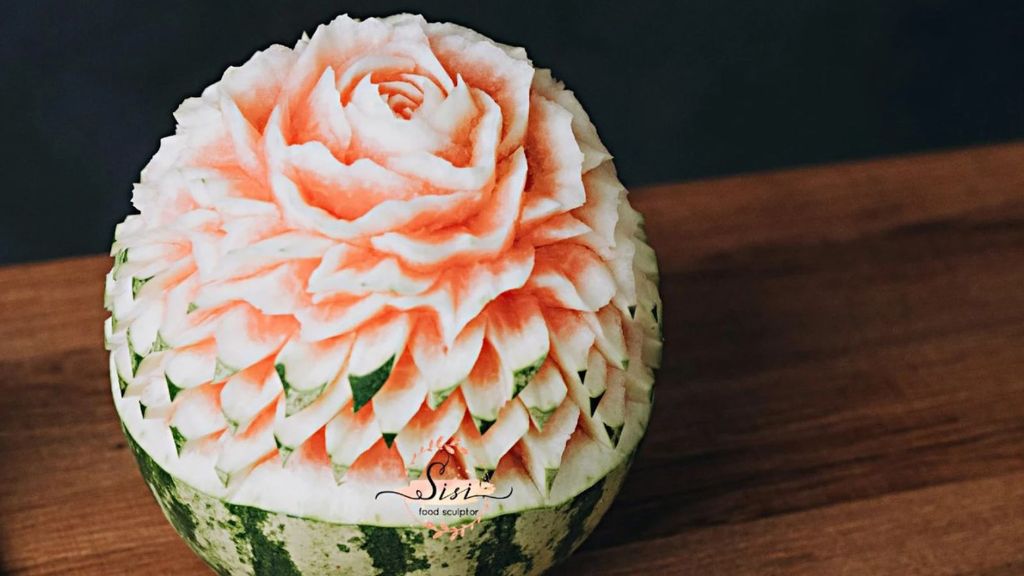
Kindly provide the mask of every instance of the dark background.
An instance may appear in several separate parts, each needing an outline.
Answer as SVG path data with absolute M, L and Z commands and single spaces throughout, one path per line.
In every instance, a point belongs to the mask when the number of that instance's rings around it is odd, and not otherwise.
M 131 186 L 161 138 L 173 130 L 172 112 L 185 97 L 197 95 L 229 66 L 274 42 L 292 45 L 299 35 L 345 11 L 359 17 L 409 11 L 466 25 L 507 43 L 526 46 L 536 64 L 550 68 L 578 94 L 614 155 L 627 186 L 845 159 L 1000 141 L 1024 136 L 1024 2 L 874 0 L 611 2 L 495 2 L 197 1 L 189 2 L 34 1 L 6 2 L 0 10 L 0 145 L 3 188 L 0 192 L 0 263 L 106 251 L 115 225 L 128 211 Z

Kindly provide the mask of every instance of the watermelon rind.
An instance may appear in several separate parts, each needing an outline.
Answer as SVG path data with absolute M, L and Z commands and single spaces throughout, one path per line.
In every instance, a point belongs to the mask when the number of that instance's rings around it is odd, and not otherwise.
M 349 381 L 352 389 L 353 405 L 353 410 L 358 411 L 373 398 L 387 380 L 394 365 L 395 357 L 392 356 L 387 360 L 378 368 L 364 375 L 349 375 Z
M 618 493 L 632 461 L 632 454 L 569 500 L 554 506 L 528 509 L 487 518 L 460 538 L 432 538 L 433 531 L 423 526 L 398 526 L 336 523 L 274 512 L 254 506 L 235 504 L 193 488 L 161 467 L 133 437 L 127 427 L 122 428 L 141 472 L 166 517 L 188 546 L 218 574 L 225 576 L 253 575 L 300 576 L 335 574 L 357 574 L 371 576 L 458 576 L 470 574 L 502 576 L 538 575 L 568 557 L 591 533 Z

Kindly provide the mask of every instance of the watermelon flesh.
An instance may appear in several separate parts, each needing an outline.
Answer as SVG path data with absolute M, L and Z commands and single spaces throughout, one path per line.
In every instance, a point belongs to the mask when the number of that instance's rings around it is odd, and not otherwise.
M 341 17 L 291 48 L 271 46 L 180 107 L 177 128 L 143 172 L 132 201 L 140 211 L 117 226 L 103 303 L 111 313 L 104 326 L 114 404 L 143 474 L 171 522 L 190 546 L 220 574 L 537 574 L 568 555 L 592 529 L 614 498 L 647 427 L 661 350 L 662 310 L 655 257 L 607 152 L 576 98 L 544 70 L 535 70 L 522 50 L 496 44 L 467 29 L 407 15 L 361 22 Z M 443 457 L 446 478 L 490 486 L 507 497 L 480 501 L 479 518 L 426 523 L 401 497 L 378 497 L 423 477 Z

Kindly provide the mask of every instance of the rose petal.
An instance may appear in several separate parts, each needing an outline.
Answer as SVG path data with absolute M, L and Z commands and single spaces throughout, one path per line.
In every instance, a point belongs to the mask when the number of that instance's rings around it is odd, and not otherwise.
M 357 58 L 347 64 L 337 82 L 337 88 L 346 103 L 353 98 L 353 90 L 362 82 L 372 82 L 370 74 L 398 75 L 403 72 L 414 72 L 416 68 L 416 62 L 409 58 L 384 54 L 371 53 Z
M 426 32 L 428 24 L 422 16 L 406 14 L 389 17 L 382 21 L 387 25 L 394 26 L 394 34 L 389 46 L 397 53 L 413 59 L 416 63 L 417 69 L 432 79 L 444 92 L 450 92 L 453 88 L 453 75 L 448 74 L 445 68 L 439 60 L 433 50 Z
M 308 98 L 308 106 L 300 107 L 293 113 L 292 126 L 294 131 L 293 142 L 298 143 L 317 141 L 327 147 L 334 156 L 340 160 L 344 159 L 351 140 L 352 131 L 341 105 L 341 97 L 335 84 L 335 74 L 333 68 L 326 68 Z
M 402 355 L 395 365 L 385 383 L 373 396 L 371 402 L 374 407 L 374 413 L 382 433 L 399 434 L 420 409 L 426 396 L 427 389 L 424 378 L 409 355 Z
M 389 158 L 386 162 L 387 167 L 402 175 L 422 180 L 434 188 L 444 190 L 481 190 L 494 176 L 499 132 L 501 125 L 501 110 L 493 99 L 477 89 L 472 92 L 477 98 L 477 104 L 483 105 L 483 113 L 472 132 L 473 151 L 469 165 L 464 167 L 457 166 L 450 161 L 425 151 L 416 152 L 406 155 Z
M 288 148 L 286 170 L 308 204 L 322 209 L 342 220 L 353 220 L 363 215 L 376 206 L 388 200 L 407 200 L 423 192 L 418 184 L 392 172 L 370 159 L 360 159 L 350 164 L 340 163 L 324 145 L 317 142 L 308 142 L 301 145 L 293 145 Z
M 341 297 L 329 301 L 312 304 L 294 313 L 301 326 L 301 339 L 308 341 L 318 341 L 349 332 L 380 313 L 389 303 L 389 299 L 386 295 L 374 294 L 364 297 Z
M 361 217 L 353 221 L 339 220 L 321 208 L 307 204 L 303 199 L 298 187 L 282 173 L 288 153 L 281 126 L 284 116 L 280 106 L 271 115 L 264 138 L 264 144 L 268 160 L 271 189 L 286 219 L 298 227 L 311 229 L 329 237 L 341 240 L 348 240 L 408 226 L 432 224 L 442 226 L 462 219 L 475 208 L 482 195 L 478 192 L 458 192 L 440 196 L 429 195 L 417 197 L 407 201 L 385 201 L 375 206 Z
M 604 257 L 609 258 L 616 243 L 616 229 L 619 219 L 617 207 L 625 199 L 625 189 L 618 180 L 611 163 L 603 163 L 597 168 L 585 174 L 583 178 L 587 199 L 584 205 L 574 210 L 573 214 L 588 225 L 592 232 L 586 235 L 582 241 Z
M 219 83 L 220 92 L 235 103 L 242 114 L 258 132 L 266 123 L 288 74 L 296 59 L 296 53 L 284 46 L 274 45 L 256 54 L 240 67 L 229 67 Z
M 525 148 L 530 167 L 530 187 L 526 190 L 522 219 L 523 226 L 547 218 L 558 212 L 571 210 L 584 204 L 586 196 L 581 176 L 583 157 L 571 128 L 572 115 L 558 104 L 540 96 L 535 96 L 531 98 L 530 123 Z
M 224 234 L 220 239 L 219 253 L 226 255 L 235 250 L 246 247 L 263 240 L 276 237 L 286 231 L 276 213 L 269 217 L 260 215 L 254 216 L 229 216 L 221 225 Z M 224 255 L 220 260 L 220 266 L 224 261 Z
M 474 101 L 469 88 L 459 75 L 453 90 L 444 98 L 429 109 L 420 111 L 419 116 L 432 128 L 438 133 L 446 136 L 450 140 L 456 135 L 460 127 L 466 124 L 477 115 L 478 109 Z M 474 136 L 490 137 L 492 128 L 486 128 L 477 132 Z M 482 150 L 481 155 L 486 154 L 486 150 Z M 493 137 L 496 141 L 497 134 Z M 492 148 L 488 145 L 488 150 Z
M 337 219 L 324 210 L 305 204 L 294 182 L 280 174 L 271 174 L 272 187 L 286 217 L 299 226 L 311 229 L 325 236 L 339 240 L 352 240 L 407 226 L 414 227 L 416 222 L 427 222 L 447 223 L 464 217 L 465 211 L 479 201 L 479 194 L 474 192 L 458 192 L 441 196 L 422 196 L 406 201 L 387 201 L 380 203 L 358 219 L 351 221 Z
M 372 244 L 379 251 L 396 255 L 404 261 L 420 266 L 430 266 L 454 258 L 484 258 L 496 255 L 509 245 L 513 237 L 516 221 L 520 211 L 527 171 L 527 165 L 525 153 L 520 149 L 508 162 L 507 172 L 499 183 L 488 206 L 468 225 L 425 235 L 415 235 L 399 233 L 388 233 L 370 239 Z
M 601 258 L 587 247 L 576 244 L 562 243 L 547 246 L 537 249 L 534 271 L 526 287 L 536 293 L 544 305 L 584 311 L 597 311 L 611 301 L 616 291 L 615 279 L 608 267 Z
M 407 101 L 417 107 L 422 100 L 423 96 L 422 90 L 414 83 L 407 80 L 415 74 L 400 74 L 398 80 L 384 81 L 377 83 L 381 94 L 386 94 L 394 96 L 401 96 Z
M 235 306 L 220 319 L 214 335 L 216 341 L 218 362 L 228 369 L 236 371 L 246 368 L 265 358 L 284 344 L 295 331 L 297 324 L 291 316 L 265 316 L 256 309 L 244 304 Z
M 416 70 L 431 77 L 446 92 L 453 86 L 451 79 L 430 49 L 429 43 L 423 31 L 423 23 L 414 19 L 399 21 L 369 19 L 359 22 L 343 14 L 327 25 L 319 26 L 297 59 L 287 80 L 287 101 L 302 101 L 326 67 L 341 71 L 349 70 L 357 59 L 369 55 L 397 57 L 411 60 Z M 346 90 L 339 90 L 344 97 Z
M 339 244 L 327 251 L 319 265 L 310 277 L 308 289 L 313 295 L 314 302 L 322 300 L 328 296 L 337 294 L 366 295 L 373 293 L 392 293 L 400 295 L 408 295 L 419 294 L 431 286 L 435 280 L 433 276 L 413 274 L 403 268 L 395 258 L 383 258 L 369 250 L 346 244 Z
M 349 68 L 353 61 L 367 54 L 382 54 L 381 47 L 386 43 L 390 34 L 387 29 L 368 20 L 364 25 L 343 14 L 330 23 L 318 26 L 316 30 L 297 58 L 287 78 L 283 102 L 290 103 L 303 102 L 326 68 L 343 71 Z
M 421 94 L 419 106 L 416 112 L 422 116 L 429 117 L 433 112 L 447 97 L 436 83 L 422 75 L 414 74 L 403 74 L 399 76 L 407 82 L 417 87 Z M 457 85 L 452 93 L 458 89 Z
M 420 322 L 411 341 L 411 354 L 428 384 L 430 406 L 434 408 L 464 380 L 474 365 L 482 344 L 484 333 L 484 321 L 472 322 L 462 330 L 450 345 L 445 345 L 437 323 L 431 319 Z
M 556 102 L 572 114 L 572 130 L 584 155 L 583 168 L 584 173 L 588 172 L 608 160 L 612 159 L 612 155 L 602 143 L 597 133 L 596 128 L 572 91 L 566 89 L 562 83 L 554 79 L 549 69 L 537 69 L 533 81 L 533 89 L 538 93 L 548 99 Z
M 535 246 L 542 246 L 556 243 L 588 234 L 592 231 L 589 226 L 571 214 L 563 213 L 552 217 L 539 224 L 524 235 L 520 235 L 521 239 L 530 243 Z
M 358 142 L 360 152 L 366 156 L 384 162 L 391 156 L 421 152 L 433 152 L 439 150 L 448 140 L 416 116 L 408 120 L 396 115 L 380 95 L 378 85 L 371 82 L 371 77 L 367 74 L 352 91 L 351 100 L 345 107 L 345 112 Z
M 295 231 L 281 234 L 228 252 L 223 256 L 215 273 L 211 275 L 210 281 L 216 282 L 236 277 L 248 276 L 263 268 L 291 260 L 320 258 L 335 243 L 331 240 L 311 233 Z
M 517 246 L 505 253 L 499 261 L 480 262 L 465 268 L 452 268 L 442 273 L 435 288 L 426 294 L 444 294 L 447 298 L 432 300 L 432 309 L 437 315 L 445 345 L 450 345 L 456 337 L 472 320 L 478 316 L 488 302 L 508 291 L 520 288 L 527 282 L 534 265 L 534 250 L 528 246 Z
M 270 315 L 289 314 L 309 304 L 309 298 L 305 291 L 308 278 L 318 263 L 314 260 L 297 260 L 273 267 L 247 277 L 230 279 L 210 283 L 203 286 L 196 295 L 194 304 L 201 308 L 214 307 L 234 301 L 245 301 L 264 314 Z
M 470 30 L 456 25 L 431 23 L 426 25 L 427 34 L 432 48 L 438 59 L 452 75 L 461 74 L 468 84 L 489 94 L 500 105 L 503 121 L 501 139 L 496 151 L 500 158 L 512 153 L 521 145 L 527 128 L 527 121 L 530 111 L 530 90 L 533 74 L 533 67 L 522 52 L 504 50 L 493 42 Z

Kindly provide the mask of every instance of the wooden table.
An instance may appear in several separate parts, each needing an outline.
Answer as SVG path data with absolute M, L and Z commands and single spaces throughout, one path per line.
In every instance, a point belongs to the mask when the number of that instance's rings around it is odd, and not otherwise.
M 559 573 L 565 574 L 806 575 L 1024 575 L 1024 143 L 954 152 L 653 187 L 634 193 L 662 262 L 667 344 L 651 430 L 620 498 L 589 541 Z M 171 575 L 207 573 L 162 517 L 125 448 L 110 400 L 101 335 L 101 284 L 109 260 L 100 256 L 2 269 L 0 278 L 0 572 L 7 574 Z

